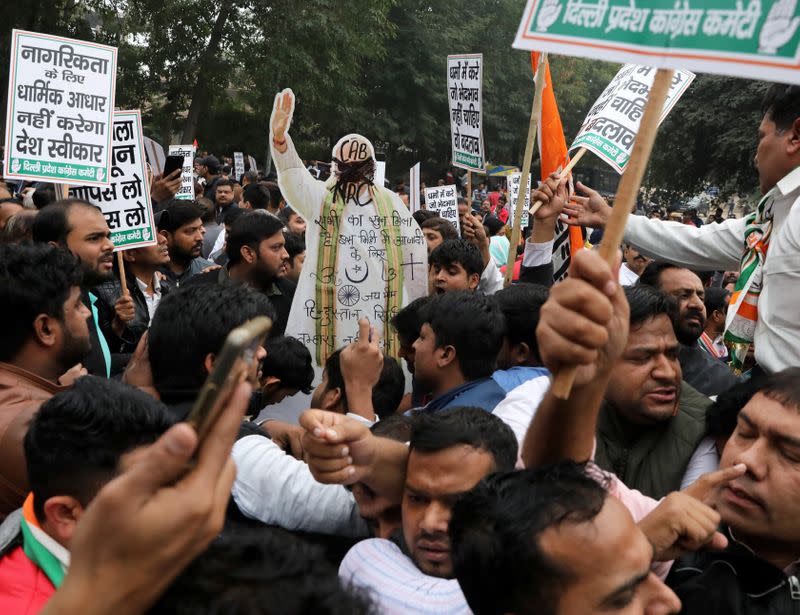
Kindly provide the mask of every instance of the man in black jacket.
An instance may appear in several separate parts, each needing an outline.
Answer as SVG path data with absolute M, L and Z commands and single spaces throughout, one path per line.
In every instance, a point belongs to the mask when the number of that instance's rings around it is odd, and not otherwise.
M 158 245 L 122 251 L 126 273 L 127 295 L 122 292 L 121 280 L 116 278 L 99 286 L 96 291 L 98 298 L 97 306 L 100 318 L 100 326 L 108 342 L 112 357 L 112 374 L 119 373 L 124 368 L 140 339 L 149 326 L 160 300 L 175 288 L 159 270 L 169 262 L 169 256 L 166 237 L 158 234 Z M 164 213 L 160 211 L 155 218 Z
M 226 243 L 227 265 L 220 269 L 196 276 L 187 285 L 244 283 L 268 297 L 277 314 L 270 336 L 283 335 L 287 323 L 296 285 L 286 278 L 288 259 L 282 221 L 276 217 L 261 211 L 256 211 L 242 216 L 233 223 Z

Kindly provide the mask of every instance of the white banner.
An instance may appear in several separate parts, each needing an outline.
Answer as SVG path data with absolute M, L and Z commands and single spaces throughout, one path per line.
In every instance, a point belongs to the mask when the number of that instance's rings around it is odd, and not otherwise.
M 164 148 L 158 143 L 152 139 L 144 136 L 144 144 L 147 161 L 151 166 L 154 175 L 159 175 L 163 173 L 165 158 Z
M 639 128 L 649 92 L 655 77 L 656 69 L 645 66 L 629 64 L 622 67 L 589 111 L 577 136 L 570 147 L 570 151 L 580 148 L 585 148 L 593 152 L 621 174 L 629 161 L 635 138 Z M 676 70 L 659 122 L 663 121 L 694 79 L 695 74 L 684 70 Z
M 103 45 L 13 29 L 10 61 L 4 166 L 6 179 L 25 179 L 64 183 L 108 185 L 111 166 L 111 127 L 114 104 L 117 49 Z
M 234 152 L 234 180 L 237 182 L 241 182 L 243 174 L 245 173 L 244 160 L 244 156 L 242 152 Z
M 509 193 L 508 204 L 511 214 L 510 218 L 515 221 L 516 217 L 516 206 L 522 174 L 520 173 L 508 175 L 507 180 L 508 191 Z M 529 220 L 529 210 L 531 206 L 530 197 L 530 173 L 528 179 L 529 190 L 524 197 L 524 205 L 522 213 L 522 218 L 520 228 L 524 229 L 528 226 Z
M 194 180 L 193 169 L 195 150 L 194 145 L 169 145 L 168 152 L 169 155 L 179 155 L 184 157 L 184 162 L 181 174 L 181 186 L 174 198 L 181 200 L 194 200 Z
M 462 55 L 448 55 L 447 60 L 447 82 L 451 129 L 452 162 L 453 166 L 479 172 L 485 172 L 485 156 L 482 129 L 482 54 L 466 54 Z
M 425 197 L 426 209 L 437 212 L 439 216 L 451 222 L 460 236 L 460 228 L 458 212 L 457 193 L 455 185 L 446 185 L 425 189 Z
M 420 164 L 418 161 L 410 170 L 409 195 L 409 206 L 412 214 L 420 209 Z
M 374 184 L 381 187 L 385 186 L 386 161 L 375 161 L 375 167 Z
M 101 208 L 111 232 L 111 239 L 118 250 L 124 250 L 157 244 L 146 169 L 146 160 L 142 136 L 140 111 L 115 111 L 112 132 L 112 167 L 110 175 L 112 181 L 108 187 L 89 185 L 71 186 L 69 193 L 71 197 L 87 200 Z

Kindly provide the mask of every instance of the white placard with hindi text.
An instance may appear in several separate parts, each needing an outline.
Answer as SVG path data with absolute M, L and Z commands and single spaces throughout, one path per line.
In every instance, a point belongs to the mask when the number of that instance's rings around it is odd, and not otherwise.
M 437 212 L 440 217 L 451 222 L 460 236 L 460 228 L 458 212 L 457 194 L 455 185 L 446 185 L 425 189 L 425 197 L 426 209 Z
M 516 173 L 508 176 L 507 181 L 508 190 L 509 194 L 508 203 L 513 218 L 516 218 L 516 205 L 520 187 L 521 177 L 521 173 Z M 524 197 L 524 203 L 521 220 L 520 228 L 524 229 L 528 226 L 529 220 L 529 210 L 531 206 L 530 199 L 530 173 L 528 179 L 528 190 Z
M 111 183 L 106 187 L 91 185 L 76 185 L 70 187 L 70 196 L 90 201 L 101 208 L 111 232 L 111 239 L 117 249 L 121 250 L 156 245 L 157 240 L 147 178 L 146 159 L 142 136 L 140 111 L 115 111 L 113 120 L 111 156 L 112 160 Z
M 194 200 L 194 180 L 193 169 L 195 150 L 194 145 L 170 145 L 168 149 L 168 155 L 179 155 L 184 157 L 184 162 L 181 173 L 181 186 L 174 198 L 181 200 Z
M 234 178 L 236 182 L 241 182 L 243 174 L 245 173 L 244 156 L 242 152 L 234 152 Z
M 590 150 L 621 174 L 630 159 L 634 141 L 639 128 L 647 99 L 656 74 L 656 68 L 638 65 L 629 64 L 622 67 L 589 111 L 570 149 L 585 148 Z M 694 74 L 685 70 L 676 70 L 659 121 L 662 122 L 695 78 Z
M 452 164 L 457 167 L 478 172 L 485 172 L 485 157 L 482 127 L 482 54 L 465 54 L 461 55 L 448 55 L 447 60 L 447 86 L 451 128 Z
M 4 161 L 4 172 L 6 179 L 42 180 L 57 183 L 108 185 L 111 166 L 111 127 L 114 104 L 117 49 L 109 46 L 20 30 L 12 30 Z

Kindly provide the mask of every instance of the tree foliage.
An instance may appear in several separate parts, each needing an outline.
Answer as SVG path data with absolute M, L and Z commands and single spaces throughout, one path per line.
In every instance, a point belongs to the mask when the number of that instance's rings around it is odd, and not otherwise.
M 484 137 L 490 162 L 519 165 L 523 155 L 533 88 L 529 54 L 511 48 L 522 9 L 519 0 L 362 0 L 240 0 L 234 4 L 207 0 L 31 0 L 21 3 L 4 2 L 0 14 L 7 29 L 0 33 L 0 46 L 9 50 L 11 28 L 21 28 L 107 43 L 118 47 L 117 107 L 143 109 L 146 132 L 165 144 L 197 138 L 202 148 L 224 154 L 241 149 L 263 160 L 274 93 L 285 87 L 294 88 L 298 101 L 293 131 L 303 157 L 326 159 L 334 142 L 346 132 L 363 132 L 388 159 L 390 176 L 399 176 L 420 159 L 429 172 L 439 175 L 448 164 L 450 149 L 445 67 L 448 53 L 484 53 Z M 677 199 L 692 194 L 713 183 L 725 194 L 750 192 L 757 182 L 752 163 L 760 102 L 766 83 L 700 75 L 661 127 L 646 181 Z M 551 71 L 568 143 L 575 135 L 587 111 L 619 67 L 615 64 L 551 55 Z M 0 61 L 0 85 L 5 103 L 8 64 Z

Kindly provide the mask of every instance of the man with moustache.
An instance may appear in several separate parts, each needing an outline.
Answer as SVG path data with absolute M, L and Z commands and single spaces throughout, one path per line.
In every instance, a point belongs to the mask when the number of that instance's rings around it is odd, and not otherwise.
M 166 239 L 170 259 L 168 263 L 162 266 L 160 270 L 175 286 L 179 286 L 191 278 L 215 264 L 201 256 L 203 241 L 205 230 L 202 223 L 203 209 L 194 202 L 184 202 L 176 201 L 169 205 L 165 214 L 159 219 L 158 226 L 159 234 L 163 234 Z
M 89 325 L 91 348 L 82 362 L 90 374 L 106 377 L 111 376 L 111 355 L 107 341 L 100 327 L 100 319 L 97 304 L 96 287 L 113 278 L 113 254 L 114 246 L 110 238 L 111 234 L 105 218 L 100 209 L 87 201 L 76 199 L 67 199 L 44 207 L 37 215 L 33 223 L 32 234 L 34 242 L 47 243 L 69 250 L 79 259 L 83 276 L 81 288 L 82 301 L 89 310 L 91 318 Z
M 664 262 L 651 263 L 642 273 L 639 283 L 652 286 L 674 297 L 678 304 L 679 314 L 675 322 L 675 334 L 681 345 L 679 359 L 684 380 L 705 395 L 714 396 L 726 391 L 736 384 L 739 380 L 723 363 L 714 359 L 700 348 L 698 341 L 703 333 L 706 322 L 706 312 L 704 302 L 705 290 L 699 277 L 688 269 Z
M 757 391 L 738 413 L 736 428 L 723 449 L 720 468 L 740 473 L 717 490 L 709 490 L 704 499 L 718 510 L 729 545 L 722 551 L 702 551 L 679 558 L 672 565 L 667 581 L 683 604 L 681 612 L 690 615 L 759 615 L 800 613 L 800 582 L 797 577 L 800 539 L 798 487 L 800 483 L 800 369 L 794 367 L 767 376 L 757 382 Z M 624 338 L 627 307 L 615 288 L 615 275 L 597 254 L 586 251 L 576 257 L 568 280 L 554 288 L 548 303 L 543 308 L 537 335 L 547 365 L 556 372 L 568 365 L 579 365 L 569 400 L 559 400 L 549 393 L 537 412 L 536 419 L 526 437 L 522 458 L 528 466 L 568 459 L 583 462 L 591 453 L 601 399 L 612 384 L 615 356 L 628 353 Z
M 122 252 L 126 272 L 127 294 L 122 293 L 121 280 L 116 278 L 99 286 L 97 292 L 101 327 L 111 349 L 113 366 L 112 372 L 116 373 L 123 368 L 149 325 L 155 311 L 162 298 L 174 288 L 160 269 L 170 262 L 166 236 L 157 233 L 157 245 L 131 249 Z M 165 210 L 155 215 L 157 225 L 164 215 L 169 215 Z
M 29 488 L 23 448 L 23 440 L 31 418 L 43 403 L 55 394 L 68 388 L 76 377 L 85 373 L 80 364 L 90 349 L 90 312 L 82 301 L 81 280 L 81 266 L 76 258 L 67 251 L 46 244 L 42 245 L 0 245 L 0 311 L 5 329 L 0 339 L 0 520 L 21 505 Z
M 621 264 L 619 274 L 619 281 L 621 285 L 628 286 L 636 284 L 639 280 L 639 278 L 647 266 L 652 261 L 639 252 L 631 245 L 625 244 L 623 247 L 623 261 Z

